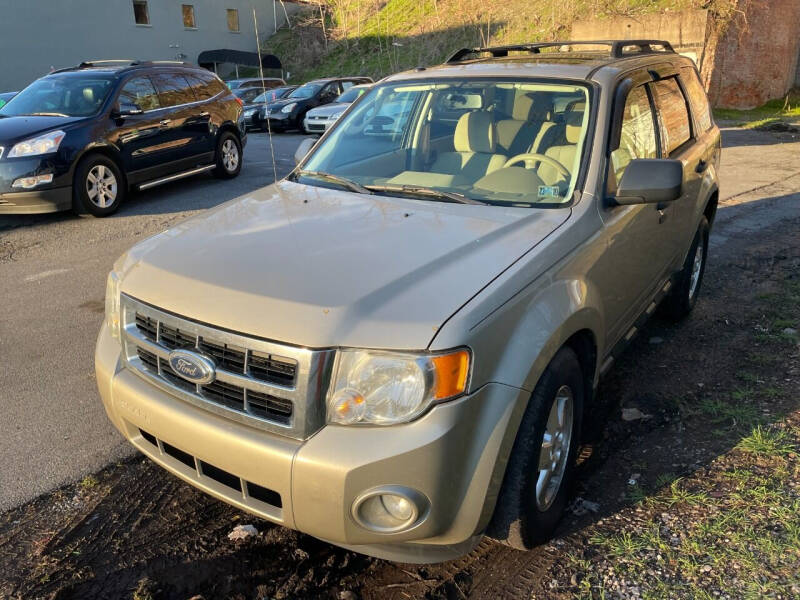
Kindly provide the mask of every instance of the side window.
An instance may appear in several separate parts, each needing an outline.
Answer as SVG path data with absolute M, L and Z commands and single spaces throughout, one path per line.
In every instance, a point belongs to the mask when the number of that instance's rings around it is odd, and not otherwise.
M 345 91 L 347 90 L 354 85 L 354 82 L 352 81 L 343 81 L 341 85 L 342 85 L 342 90 Z
M 144 111 L 156 109 L 160 107 L 159 98 L 153 85 L 149 78 L 145 77 L 137 77 L 125 83 L 119 95 L 119 102 L 122 103 L 134 104 Z
M 202 71 L 197 74 L 197 78 L 207 84 L 208 93 L 212 93 L 212 97 L 224 91 L 228 93 L 229 89 L 217 76 L 210 72 L 202 72 Z
M 198 77 L 186 75 L 186 78 L 194 92 L 196 99 L 200 101 L 212 98 L 216 93 L 212 90 L 209 82 L 203 81 Z
M 649 99 L 644 85 L 633 89 L 627 97 L 622 118 L 619 147 L 611 151 L 611 167 L 616 184 L 620 181 L 629 163 L 635 158 L 656 158 L 658 154 L 654 120 Z
M 189 84 L 183 75 L 175 73 L 157 73 L 153 78 L 159 97 L 162 107 L 169 107 L 189 103 L 195 101 L 195 97 Z
M 330 100 L 336 98 L 341 92 L 341 85 L 337 82 L 330 82 L 324 89 L 321 93 L 319 98 L 325 101 Z
M 699 131 L 704 132 L 711 128 L 712 122 L 708 99 L 704 88 L 699 78 L 695 69 L 690 67 L 684 67 L 681 72 L 681 78 L 690 100 L 691 108 L 696 120 Z
M 663 153 L 665 157 L 671 155 L 674 150 L 688 141 L 691 137 L 691 130 L 686 101 L 676 78 L 670 78 L 650 84 L 654 96 L 662 142 Z

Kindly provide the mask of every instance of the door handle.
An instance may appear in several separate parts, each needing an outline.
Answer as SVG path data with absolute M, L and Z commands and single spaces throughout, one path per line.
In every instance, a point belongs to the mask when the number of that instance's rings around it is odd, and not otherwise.
M 160 127 L 167 127 L 171 124 L 171 120 L 169 119 L 164 119 L 159 122 Z
M 702 159 L 698 162 L 698 163 L 695 169 L 696 174 L 697 173 L 702 173 L 706 170 L 708 166 L 708 162 Z

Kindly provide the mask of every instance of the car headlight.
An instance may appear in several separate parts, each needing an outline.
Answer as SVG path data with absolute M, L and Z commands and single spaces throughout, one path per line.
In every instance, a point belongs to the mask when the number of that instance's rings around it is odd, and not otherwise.
M 10 158 L 41 155 L 48 154 L 56 152 L 65 136 L 65 132 L 60 130 L 56 130 L 18 143 L 13 146 L 7 157 Z
M 343 113 L 336 113 L 329 116 L 329 120 L 333 121 L 338 119 Z
M 282 113 L 290 113 L 296 108 L 297 104 L 298 103 L 291 103 L 289 104 L 284 106 L 281 110 Z
M 327 403 L 327 422 L 347 425 L 358 424 L 392 425 L 412 420 L 427 410 L 432 404 L 454 398 L 466 392 L 470 367 L 470 354 L 468 350 L 461 349 L 441 354 L 413 354 L 358 350 L 342 350 L 338 353 L 335 373 Z
M 107 280 L 105 303 L 105 313 L 106 323 L 113 338 L 119 339 L 120 335 L 120 283 L 121 279 L 117 271 L 113 270 L 109 274 Z

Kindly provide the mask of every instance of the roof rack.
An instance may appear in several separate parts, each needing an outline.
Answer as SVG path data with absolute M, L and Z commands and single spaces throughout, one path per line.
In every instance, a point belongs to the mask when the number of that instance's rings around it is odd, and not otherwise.
M 460 62 L 473 55 L 490 54 L 495 58 L 506 57 L 511 52 L 527 52 L 533 54 L 540 54 L 542 49 L 549 48 L 560 48 L 566 46 L 593 45 L 610 46 L 609 56 L 615 58 L 621 58 L 632 55 L 641 54 L 670 53 L 675 52 L 671 44 L 664 40 L 584 40 L 580 41 L 564 41 L 542 42 L 479 48 L 462 48 L 458 50 L 446 60 L 447 64 Z M 628 49 L 635 48 L 633 52 Z

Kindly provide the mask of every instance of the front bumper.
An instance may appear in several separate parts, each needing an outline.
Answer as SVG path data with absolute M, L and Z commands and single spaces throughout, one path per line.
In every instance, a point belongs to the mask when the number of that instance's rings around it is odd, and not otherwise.
M 69 209 L 72 204 L 71 172 L 68 163 L 56 159 L 56 154 L 39 157 L 4 159 L 0 160 L 0 214 L 30 214 L 54 212 Z M 12 187 L 13 182 L 20 178 L 53 173 L 53 182 L 30 190 L 21 189 Z
M 358 427 L 326 426 L 304 442 L 261 431 L 190 405 L 152 385 L 120 362 L 120 347 L 103 326 L 99 337 L 95 356 L 98 387 L 109 418 L 133 445 L 169 471 L 213 496 L 266 519 L 365 554 L 409 562 L 432 562 L 451 559 L 466 553 L 477 543 L 489 520 L 503 472 L 502 448 L 508 448 L 507 432 L 512 413 L 528 396 L 524 391 L 498 384 L 488 384 L 469 396 L 438 406 L 413 423 L 389 427 Z M 423 518 L 407 530 L 395 533 L 379 533 L 361 527 L 352 516 L 352 503 L 367 490 L 389 485 L 414 489 L 426 498 L 429 506 Z M 220 470 L 233 485 L 221 484 Z
M 310 118 L 307 116 L 304 120 L 304 127 L 307 132 L 312 133 L 324 133 L 337 119 L 321 118 Z

